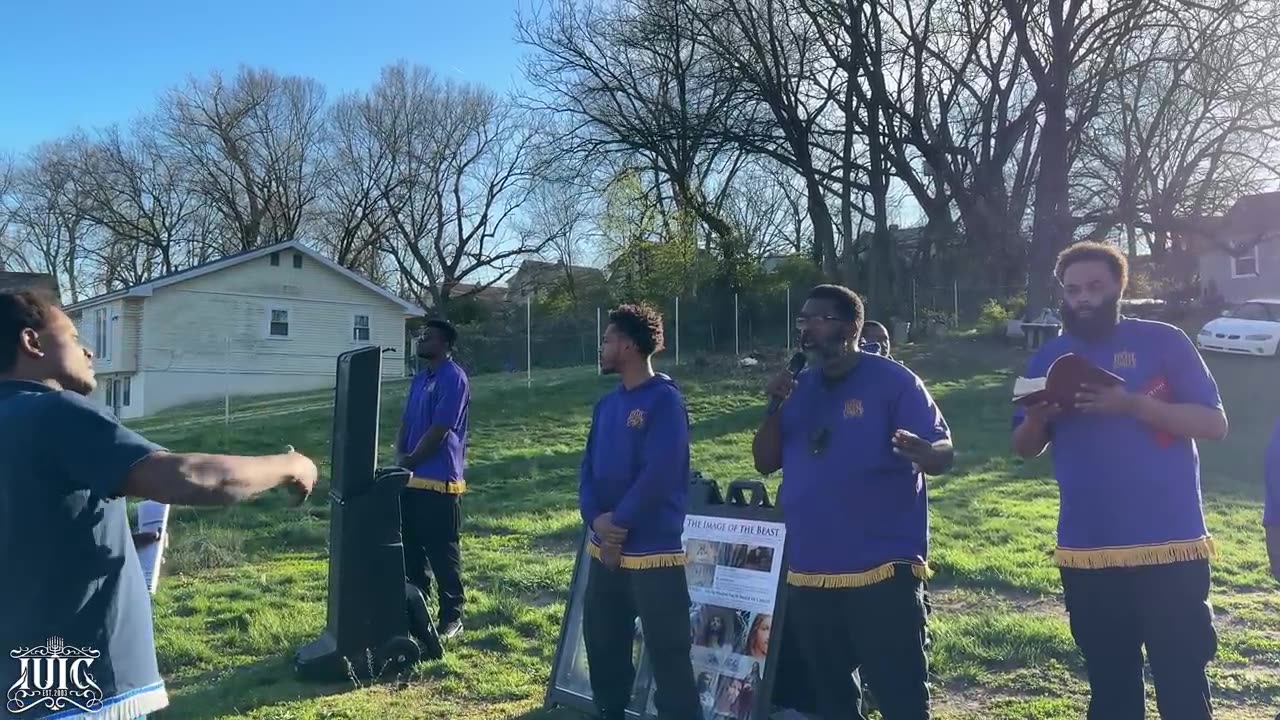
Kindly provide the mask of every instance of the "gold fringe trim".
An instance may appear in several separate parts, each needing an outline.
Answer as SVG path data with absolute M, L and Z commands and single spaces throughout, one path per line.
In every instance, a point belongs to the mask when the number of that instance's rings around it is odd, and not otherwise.
M 929 580 L 934 572 L 925 564 L 898 562 L 890 562 L 870 570 L 856 573 L 837 574 L 788 572 L 787 581 L 791 586 L 828 589 L 865 587 L 888 580 L 894 576 L 898 565 L 909 565 L 914 576 L 922 580 Z
M 1216 545 L 1212 537 L 1206 536 L 1198 539 L 1149 545 L 1121 546 L 1087 549 L 1056 548 L 1055 561 L 1059 567 L 1078 569 L 1100 569 L 1118 567 L 1133 567 L 1151 565 L 1159 565 L 1198 560 L 1213 559 L 1217 553 Z
M 466 485 L 465 481 L 461 479 L 454 481 L 445 481 L 414 476 L 407 483 L 408 488 L 429 490 L 448 495 L 460 495 L 465 493 L 466 489 Z
M 622 554 L 620 568 L 632 570 L 641 570 L 659 568 L 680 567 L 686 565 L 686 558 L 684 552 L 657 553 L 644 555 L 634 555 Z M 589 555 L 597 560 L 601 560 L 601 550 L 594 542 L 589 545 L 588 549 Z

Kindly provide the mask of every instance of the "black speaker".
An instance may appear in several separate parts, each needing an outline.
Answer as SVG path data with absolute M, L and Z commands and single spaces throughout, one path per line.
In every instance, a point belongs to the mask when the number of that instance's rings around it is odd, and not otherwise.
M 338 360 L 332 452 L 332 488 L 330 492 L 329 577 L 326 629 L 318 639 L 298 650 L 294 666 L 303 679 L 338 682 L 351 678 L 372 679 L 401 672 L 425 656 L 438 659 L 443 653 L 420 590 L 405 581 L 399 495 L 410 475 L 401 468 L 376 469 L 377 429 L 380 390 L 381 352 L 376 346 L 344 353 Z
M 359 495 L 370 490 L 377 465 L 378 427 L 380 407 L 382 352 L 377 346 L 371 346 L 344 353 L 338 357 L 331 453 L 331 493 L 340 498 Z

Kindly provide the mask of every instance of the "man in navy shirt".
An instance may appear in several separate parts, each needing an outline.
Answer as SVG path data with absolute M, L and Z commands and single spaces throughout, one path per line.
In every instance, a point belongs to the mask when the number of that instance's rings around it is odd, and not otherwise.
M 445 320 L 430 320 L 416 343 L 416 353 L 427 365 L 413 378 L 404 410 L 397 448 L 400 465 L 413 473 L 402 495 L 402 521 L 408 580 L 429 595 L 434 575 L 437 584 L 440 616 L 438 632 L 442 639 L 452 639 L 462 632 L 462 615 L 465 597 L 461 573 L 460 533 L 462 520 L 461 497 L 466 488 L 464 474 L 470 392 L 467 373 L 451 358 L 458 331 Z
M 65 313 L 41 296 L 25 293 L 0 293 L 0 575 L 9 591 L 0 593 L 0 683 L 8 689 L 6 712 L 26 718 L 62 718 L 88 711 L 101 720 L 130 720 L 164 708 L 169 703 L 155 656 L 150 601 L 128 521 L 125 495 L 180 505 L 226 505 L 283 485 L 305 499 L 316 479 L 316 464 L 296 452 L 264 457 L 170 453 L 121 425 L 109 412 L 86 399 L 96 386 L 91 353 L 81 346 L 76 329 Z M 67 667 L 64 686 L 48 691 L 38 674 L 56 670 Z

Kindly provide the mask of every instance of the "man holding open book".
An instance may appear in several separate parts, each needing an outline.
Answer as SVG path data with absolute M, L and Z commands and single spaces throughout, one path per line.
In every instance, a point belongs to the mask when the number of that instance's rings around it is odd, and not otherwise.
M 1216 382 L 1186 334 L 1170 324 L 1121 317 L 1118 308 L 1128 277 L 1127 260 L 1107 244 L 1079 243 L 1062 252 L 1055 271 L 1065 293 L 1062 312 L 1065 334 L 1046 343 L 1031 360 L 1025 378 L 1049 378 L 1043 391 L 1019 400 L 1014 416 L 1013 447 L 1021 457 L 1036 457 L 1052 444 L 1052 461 L 1061 496 L 1056 552 L 1072 634 L 1085 659 L 1091 692 L 1088 720 L 1125 720 L 1144 717 L 1143 647 L 1150 661 L 1161 718 L 1197 720 L 1213 718 L 1206 668 L 1218 649 L 1209 596 L 1213 544 L 1202 512 L 1196 440 L 1225 438 L 1228 426 Z

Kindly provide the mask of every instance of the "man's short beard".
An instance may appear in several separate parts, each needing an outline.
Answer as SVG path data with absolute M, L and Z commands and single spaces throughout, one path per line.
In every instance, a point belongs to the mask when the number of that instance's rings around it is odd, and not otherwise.
M 1064 301 L 1060 310 L 1064 331 L 1068 334 L 1089 341 L 1102 339 L 1109 335 L 1120 321 L 1119 296 L 1108 299 L 1095 308 L 1090 316 L 1082 317 Z

